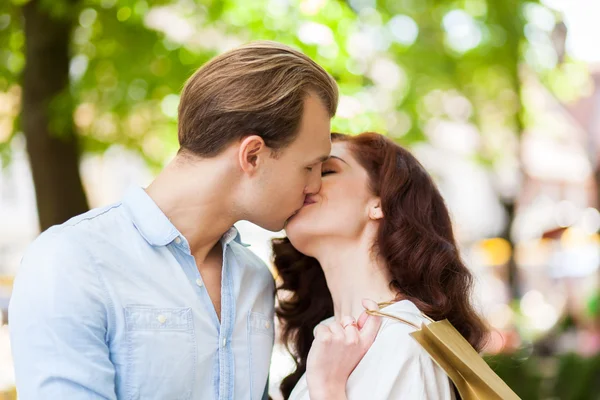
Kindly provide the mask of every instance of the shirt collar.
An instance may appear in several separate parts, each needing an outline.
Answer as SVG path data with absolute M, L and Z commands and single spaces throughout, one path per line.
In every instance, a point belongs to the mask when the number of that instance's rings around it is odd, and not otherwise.
M 250 245 L 243 242 L 242 242 L 240 233 L 239 232 L 236 227 L 231 227 L 223 236 L 221 240 L 226 245 L 234 241 L 241 245 L 245 247 L 249 247 Z
M 174 240 L 180 233 L 142 187 L 131 187 L 125 194 L 123 202 L 131 218 L 134 225 L 147 242 L 154 246 L 163 246 L 168 244 Z
M 183 236 L 160 209 L 142 187 L 132 187 L 127 190 L 122 201 L 135 227 L 148 243 L 154 246 L 164 246 L 170 243 L 178 236 Z M 232 226 L 223 236 L 221 240 L 223 244 L 227 245 L 234 241 L 246 247 L 250 246 L 241 241 L 241 236 L 236 228 Z

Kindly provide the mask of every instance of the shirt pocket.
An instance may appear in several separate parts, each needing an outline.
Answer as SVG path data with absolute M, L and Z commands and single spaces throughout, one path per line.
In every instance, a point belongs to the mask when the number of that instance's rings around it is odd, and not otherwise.
M 158 308 L 140 305 L 125 306 L 125 311 L 127 346 L 127 368 L 126 377 L 124 381 L 127 388 L 127 399 L 131 400 L 146 399 L 162 399 L 185 400 L 191 399 L 196 369 L 196 346 L 191 308 Z
M 249 312 L 248 317 L 249 356 L 250 362 L 251 400 L 261 400 L 266 386 L 274 341 L 274 319 L 272 315 L 270 317 L 264 314 L 255 312 Z

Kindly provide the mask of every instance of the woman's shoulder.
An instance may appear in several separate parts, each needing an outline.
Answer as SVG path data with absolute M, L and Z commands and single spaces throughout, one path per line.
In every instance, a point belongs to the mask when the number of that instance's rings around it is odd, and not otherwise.
M 404 364 L 409 363 L 415 367 L 421 363 L 430 364 L 434 363 L 426 351 L 411 334 L 420 329 L 423 324 L 428 325 L 431 321 L 425 316 L 424 316 L 414 303 L 408 300 L 403 300 L 383 308 L 379 311 L 389 316 L 383 316 L 382 324 L 376 339 L 363 360 L 368 364 L 372 362 L 376 363 L 392 358 L 394 363 Z
M 443 400 L 452 399 L 452 392 L 450 382 L 444 371 L 436 364 L 422 347 L 411 335 L 419 327 L 430 322 L 418 309 L 415 304 L 407 300 L 403 300 L 382 309 L 383 313 L 388 314 L 406 321 L 405 323 L 393 318 L 385 317 L 379 332 L 373 344 L 352 374 L 348 382 L 350 391 L 354 398 L 408 398 L 433 398 Z M 366 384 L 376 382 L 376 387 Z
M 428 360 L 428 355 L 418 342 L 410 334 L 420 329 L 422 324 L 426 324 L 430 322 L 410 300 L 403 300 L 385 307 L 379 310 L 384 314 L 381 327 L 374 342 L 363 359 L 362 363 L 378 362 L 382 360 L 391 357 L 395 358 L 398 362 L 403 362 L 407 360 L 415 361 L 422 358 Z
M 420 328 L 424 324 L 428 324 L 430 322 L 411 300 L 402 300 L 385 307 L 380 310 L 384 315 L 380 332 L 393 326 L 393 331 L 401 331 L 412 332 Z
M 408 322 L 408 323 L 400 321 L 396 319 L 388 317 L 383 317 L 382 329 L 385 327 L 390 325 L 403 324 L 407 327 L 407 330 L 416 330 L 411 324 L 420 327 L 423 323 L 428 324 L 430 321 L 426 318 L 412 301 L 408 300 L 401 300 L 401 301 L 393 303 L 381 309 L 380 311 L 386 314 L 399 318 Z M 320 322 L 319 324 L 330 325 L 336 318 L 332 316 Z

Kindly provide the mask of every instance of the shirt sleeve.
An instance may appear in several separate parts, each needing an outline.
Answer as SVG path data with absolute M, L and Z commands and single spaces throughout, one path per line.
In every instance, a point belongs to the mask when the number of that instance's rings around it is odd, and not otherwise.
M 397 399 L 418 399 L 449 400 L 453 398 L 451 385 L 449 379 L 443 370 L 436 364 L 419 344 L 410 334 L 414 329 L 404 324 L 393 321 L 386 321 L 375 341 L 361 362 L 354 371 L 349 380 L 347 386 L 348 400 L 354 400 L 368 398 L 372 400 Z
M 93 258 L 82 246 L 77 244 L 75 236 L 71 230 L 68 235 L 63 230 L 57 233 L 45 232 L 27 250 L 17 274 L 9 307 L 9 326 L 18 395 L 20 400 L 55 399 L 116 399 L 115 388 L 115 369 L 109 357 L 109 348 L 107 344 L 107 329 L 109 310 L 105 287 L 96 271 Z

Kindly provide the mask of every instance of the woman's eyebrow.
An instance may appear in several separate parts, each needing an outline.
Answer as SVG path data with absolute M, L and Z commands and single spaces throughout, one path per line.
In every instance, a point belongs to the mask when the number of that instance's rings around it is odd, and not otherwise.
M 349 165 L 346 161 L 341 158 L 337 156 L 332 155 L 331 154 L 330 159 L 336 159 L 341 161 L 348 165 Z

